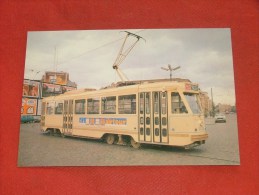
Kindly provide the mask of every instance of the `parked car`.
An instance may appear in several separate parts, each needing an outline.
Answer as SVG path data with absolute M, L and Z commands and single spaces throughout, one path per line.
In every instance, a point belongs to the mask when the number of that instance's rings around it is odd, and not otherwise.
M 40 116 L 36 116 L 26 115 L 22 115 L 21 118 L 21 123 L 39 123 L 41 119 L 40 120 Z
M 34 120 L 33 116 L 29 115 L 22 115 L 21 118 L 21 123 L 30 123 L 34 121 Z
M 216 114 L 215 117 L 215 123 L 219 122 L 223 122 L 226 123 L 226 116 L 224 114 L 220 113 L 218 114 Z

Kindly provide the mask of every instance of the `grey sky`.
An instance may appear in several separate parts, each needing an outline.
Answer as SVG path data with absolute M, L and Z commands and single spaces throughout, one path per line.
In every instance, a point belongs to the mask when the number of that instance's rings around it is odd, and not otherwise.
M 230 29 L 224 28 L 212 28 L 208 29 L 134 29 L 126 30 L 144 37 L 146 41 L 140 40 L 127 57 L 120 67 L 130 80 L 169 78 L 169 72 L 161 70 L 161 66 L 166 67 L 169 63 L 174 67 L 181 66 L 181 68 L 173 72 L 173 77 L 190 79 L 193 82 L 198 83 L 203 91 L 207 91 L 210 96 L 210 89 L 213 88 L 213 92 L 215 103 L 222 103 L 235 104 L 235 99 L 234 80 Z M 79 88 L 98 88 L 109 85 L 113 82 L 119 81 L 119 77 L 115 73 L 112 66 L 117 56 L 126 34 L 120 30 L 81 30 L 79 31 L 52 31 L 28 32 L 26 57 L 25 68 L 25 78 L 30 79 L 40 79 L 45 71 L 50 71 L 55 70 L 54 62 L 55 50 L 55 46 L 57 49 L 57 57 L 58 61 L 57 70 L 68 72 L 70 76 L 70 80 L 76 82 Z M 126 47 L 135 40 L 132 36 L 128 40 Z

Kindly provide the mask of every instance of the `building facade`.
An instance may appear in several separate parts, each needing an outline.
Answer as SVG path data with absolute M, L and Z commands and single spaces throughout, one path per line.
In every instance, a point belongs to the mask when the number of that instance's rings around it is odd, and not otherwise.
M 219 103 L 217 106 L 217 112 L 222 113 L 230 113 L 232 110 L 233 106 L 232 106 L 228 104 L 223 104 Z
M 211 116 L 212 110 L 212 102 L 210 98 L 209 97 L 207 92 L 200 91 L 200 97 L 202 109 L 205 116 L 206 117 Z
M 77 85 L 76 83 L 69 80 L 69 74 L 64 72 L 45 72 L 41 80 L 36 80 L 24 79 L 23 86 L 22 98 L 21 115 L 21 122 L 29 122 L 33 121 L 37 119 L 41 116 L 41 102 L 42 98 L 50 96 L 53 96 L 65 93 L 65 92 L 77 89 Z

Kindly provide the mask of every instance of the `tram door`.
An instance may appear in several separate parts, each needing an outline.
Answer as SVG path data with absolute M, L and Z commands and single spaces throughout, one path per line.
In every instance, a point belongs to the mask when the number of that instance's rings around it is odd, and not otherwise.
M 152 96 L 153 112 L 153 140 L 154 142 L 163 143 L 168 143 L 169 139 L 168 138 L 168 114 L 167 96 L 167 92 L 152 92 Z
M 152 131 L 151 114 L 151 93 L 149 92 L 143 92 L 139 93 L 139 137 L 140 141 L 151 142 L 152 140 L 152 134 L 151 136 Z
M 158 91 L 156 92 L 143 92 L 139 93 L 139 137 L 140 141 L 150 142 L 163 143 L 168 143 L 169 139 L 168 128 L 168 115 L 167 92 L 164 92 Z
M 73 134 L 72 133 L 73 123 L 73 100 L 64 100 L 64 104 L 63 121 L 63 133 L 69 135 Z

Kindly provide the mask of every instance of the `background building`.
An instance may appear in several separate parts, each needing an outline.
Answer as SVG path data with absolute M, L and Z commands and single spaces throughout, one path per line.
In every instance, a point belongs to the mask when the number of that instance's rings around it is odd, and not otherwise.
M 223 104 L 219 103 L 216 107 L 216 111 L 220 113 L 226 113 L 235 112 L 235 106 L 232 106 L 228 104 Z
M 209 97 L 207 92 L 200 91 L 200 97 L 202 109 L 205 116 L 206 117 L 211 115 L 212 109 L 212 102 L 210 98 Z
M 22 104 L 21 109 L 21 122 L 29 122 L 37 120 L 39 120 L 39 116 L 41 115 L 41 102 L 42 98 L 46 97 L 53 96 L 65 93 L 65 92 L 77 89 L 77 85 L 76 83 L 69 80 L 69 74 L 64 72 L 45 72 L 45 73 L 42 78 L 42 80 L 34 80 L 24 79 L 23 86 Z

